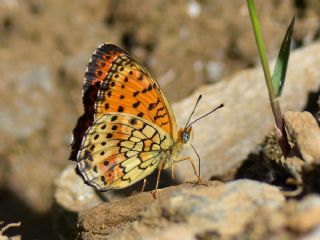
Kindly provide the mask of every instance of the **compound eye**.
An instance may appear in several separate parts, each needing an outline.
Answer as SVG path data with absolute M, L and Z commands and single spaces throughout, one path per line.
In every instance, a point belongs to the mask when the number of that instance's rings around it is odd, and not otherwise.
M 190 139 L 190 133 L 188 132 L 183 132 L 182 137 L 184 143 L 187 143 Z

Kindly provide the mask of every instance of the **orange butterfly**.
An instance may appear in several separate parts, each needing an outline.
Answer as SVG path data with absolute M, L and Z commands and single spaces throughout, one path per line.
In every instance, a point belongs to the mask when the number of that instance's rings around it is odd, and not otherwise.
M 73 141 L 71 145 L 71 154 L 70 159 L 77 161 L 77 170 L 83 177 L 87 183 L 94 186 L 99 190 L 106 190 L 121 189 L 131 185 L 145 178 L 158 168 L 156 188 L 157 190 L 161 171 L 171 166 L 173 175 L 173 163 L 188 159 L 192 164 L 195 173 L 200 180 L 200 177 L 191 158 L 177 158 L 182 146 L 190 141 L 192 125 L 195 121 L 178 130 L 175 118 L 171 108 L 157 82 L 153 79 L 145 68 L 138 63 L 125 51 L 119 47 L 111 44 L 101 44 L 94 53 L 86 71 L 83 93 L 84 114 L 80 117 L 73 132 Z M 209 113 L 223 106 L 221 105 Z

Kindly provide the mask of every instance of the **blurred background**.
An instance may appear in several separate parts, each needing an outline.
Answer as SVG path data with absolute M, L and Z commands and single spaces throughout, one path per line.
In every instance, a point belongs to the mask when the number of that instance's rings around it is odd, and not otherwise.
M 55 239 L 57 235 L 52 226 L 52 207 L 55 180 L 68 163 L 69 145 L 72 130 L 78 118 L 83 112 L 81 95 L 84 71 L 92 53 L 98 45 L 104 42 L 112 42 L 127 50 L 148 68 L 155 79 L 159 82 L 170 102 L 179 101 L 203 84 L 214 84 L 242 69 L 253 67 L 258 63 L 257 53 L 247 9 L 246 1 L 232 0 L 225 1 L 221 0 L 169 0 L 165 1 L 111 0 L 72 1 L 52 0 L 0 0 L 0 195 L 0 221 L 10 222 L 21 221 L 22 225 L 18 232 L 28 239 Z M 293 46 L 297 49 L 320 39 L 320 0 L 295 0 L 267 1 L 257 0 L 256 4 L 270 60 L 276 56 L 286 29 L 293 15 L 297 17 Z

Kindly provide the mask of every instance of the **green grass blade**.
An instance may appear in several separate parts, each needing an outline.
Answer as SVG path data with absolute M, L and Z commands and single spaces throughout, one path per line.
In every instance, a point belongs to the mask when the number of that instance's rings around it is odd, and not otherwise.
M 291 42 L 294 26 L 295 21 L 295 17 L 294 16 L 287 30 L 287 31 L 282 43 L 277 59 L 276 63 L 272 77 L 272 81 L 275 92 L 277 97 L 281 96 L 282 91 L 285 81 L 286 74 L 288 62 L 290 54 L 290 50 Z
M 275 90 L 273 86 L 272 79 L 268 62 L 267 58 L 266 51 L 262 35 L 261 33 L 259 20 L 256 11 L 255 7 L 254 0 L 247 0 L 248 5 L 248 9 L 249 11 L 253 29 L 254 34 L 257 46 L 259 53 L 261 63 L 263 70 L 266 83 L 268 90 L 269 98 L 271 103 L 276 97 Z M 273 106 L 272 107 L 274 114 L 278 114 L 273 110 L 275 110 Z

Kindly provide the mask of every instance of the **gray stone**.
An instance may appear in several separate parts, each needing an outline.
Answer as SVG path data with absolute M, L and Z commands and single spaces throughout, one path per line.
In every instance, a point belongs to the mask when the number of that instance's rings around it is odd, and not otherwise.
M 197 150 L 201 158 L 201 166 L 202 176 L 208 180 L 211 176 L 222 176 L 238 167 L 247 156 L 251 152 L 262 142 L 267 133 L 273 129 L 274 125 L 274 121 L 269 102 L 267 90 L 265 81 L 263 77 L 261 68 L 242 71 L 232 77 L 214 85 L 203 86 L 190 96 L 172 106 L 180 126 L 184 126 L 195 102 L 199 94 L 203 94 L 203 99 L 200 103 L 193 120 L 194 119 L 204 114 L 217 105 L 224 103 L 225 107 L 196 123 L 193 127 L 194 137 L 192 142 Z M 289 64 L 286 83 L 284 87 L 283 94 L 280 100 L 280 104 L 283 110 L 302 110 L 307 101 L 308 93 L 316 91 L 320 88 L 320 44 L 316 43 L 303 49 L 292 52 Z M 177 177 L 180 181 L 184 181 L 192 179 L 194 175 L 190 163 L 186 162 L 177 164 L 176 169 Z M 191 156 L 195 159 L 197 159 L 191 148 L 181 155 Z
M 224 184 L 215 184 L 209 187 L 199 186 L 192 188 L 172 191 L 167 198 L 160 198 L 151 205 L 146 211 L 142 213 L 142 217 L 120 233 L 111 234 L 107 239 L 197 239 L 196 236 L 208 230 L 215 233 L 219 236 L 228 237 L 235 236 L 243 232 L 248 222 L 257 217 L 257 212 L 262 210 L 266 214 L 278 210 L 284 203 L 284 197 L 276 187 L 261 183 L 249 180 L 240 180 Z
M 303 159 L 308 165 L 313 164 L 320 164 L 320 129 L 315 119 L 310 112 L 297 112 L 287 111 L 284 116 L 286 128 L 290 135 L 293 142 L 298 149 Z

